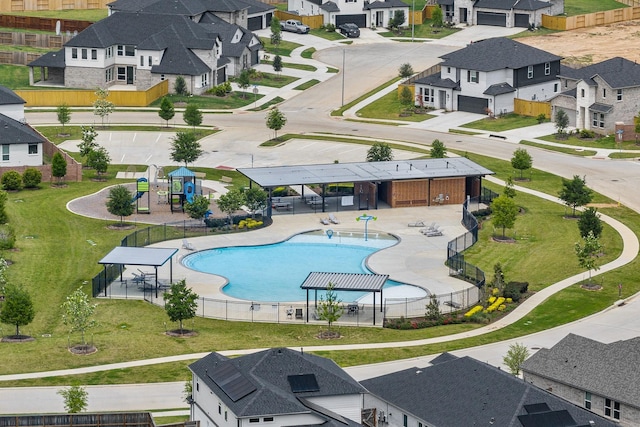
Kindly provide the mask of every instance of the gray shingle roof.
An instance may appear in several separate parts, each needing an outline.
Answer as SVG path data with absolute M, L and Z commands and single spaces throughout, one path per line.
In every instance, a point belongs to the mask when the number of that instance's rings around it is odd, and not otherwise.
M 483 94 L 493 96 L 509 93 L 514 92 L 515 90 L 512 86 L 507 83 L 497 83 L 499 84 L 494 84 L 488 87 L 483 93 Z
M 608 397 L 640 409 L 640 369 L 640 337 L 622 341 L 606 344 L 573 334 L 569 334 L 563 339 L 550 349 L 542 349 L 525 361 L 522 367 L 523 371 L 551 379 L 574 387 L 581 390 Z
M 480 71 L 492 71 L 500 69 L 518 69 L 526 66 L 562 60 L 561 57 L 539 49 L 531 47 L 513 40 L 502 37 L 503 38 L 493 38 L 473 43 L 464 48 L 439 57 L 445 61 L 440 65 Z
M 447 88 L 452 88 L 454 89 L 458 87 L 458 84 L 452 80 L 448 78 L 444 79 L 441 78 L 441 72 L 437 72 L 439 73 L 432 74 L 428 76 L 415 80 L 414 83 L 423 84 L 436 87 Z
M 514 421 L 517 416 L 527 414 L 524 405 L 545 403 L 553 411 L 567 410 L 575 421 L 581 425 L 587 424 L 591 420 L 595 420 L 598 427 L 612 427 L 616 424 L 561 399 L 549 393 L 523 381 L 508 373 L 471 358 L 465 357 L 447 361 L 425 368 L 413 368 L 363 381 L 362 385 L 371 393 L 400 408 L 405 412 L 436 426 L 461 426 L 488 425 L 491 418 L 496 426 L 518 426 Z M 402 416 L 394 412 L 393 416 Z
M 560 76 L 577 80 L 583 80 L 590 85 L 597 85 L 593 79 L 596 75 L 600 77 L 610 86 L 614 89 L 619 89 L 629 87 L 635 87 L 640 86 L 640 65 L 632 61 L 619 57 L 615 57 L 604 61 L 581 68 L 561 67 Z
M 28 66 L 39 66 L 59 68 L 65 68 L 65 53 L 63 48 L 58 51 L 48 52 L 35 60 L 29 63 Z
M 328 1 L 319 6 L 321 9 L 326 11 L 329 12 L 338 12 L 341 10 L 340 9 L 337 5 L 337 4 L 332 1 Z
M 310 354 L 283 348 L 275 348 L 231 359 L 213 352 L 188 367 L 239 417 L 246 417 L 267 414 L 309 413 L 314 411 L 303 404 L 298 398 L 311 398 L 321 396 L 335 396 L 360 394 L 365 392 L 364 388 L 331 360 Z M 208 375 L 220 364 L 232 363 L 238 371 L 255 386 L 256 390 L 233 402 Z M 287 376 L 300 374 L 315 374 L 319 390 L 315 391 L 293 393 Z
M 216 33 L 222 39 L 222 52 L 225 57 L 232 57 L 237 58 L 241 56 L 248 47 L 254 36 L 253 33 L 237 25 L 228 23 L 209 11 L 201 17 L 200 24 L 204 26 L 209 31 Z M 232 42 L 233 38 L 239 30 L 242 32 L 242 36 L 240 40 L 236 42 Z M 261 48 L 260 43 L 255 48 Z
M 21 98 L 10 89 L 1 85 L 0 86 L 0 105 L 25 104 L 26 101 Z
M 208 11 L 219 12 L 234 12 L 247 9 L 249 15 L 274 10 L 274 6 L 262 2 L 258 0 L 119 0 L 109 4 L 112 10 L 117 11 L 121 11 L 163 14 L 178 14 L 193 17 Z
M 363 7 L 364 10 L 387 9 L 392 8 L 410 8 L 407 4 L 400 0 L 387 0 L 383 1 L 374 1 L 368 4 Z
M 516 10 L 523 10 L 532 11 L 541 9 L 547 7 L 551 7 L 550 2 L 535 0 L 518 0 L 513 7 Z
M 0 145 L 9 144 L 43 143 L 47 140 L 27 124 L 15 120 L 3 114 L 0 114 Z
M 478 0 L 475 5 L 475 8 L 490 9 L 495 9 L 508 10 L 512 9 L 517 0 Z
M 589 106 L 589 110 L 592 111 L 603 113 L 609 113 L 614 108 L 612 107 L 614 106 L 600 103 L 593 103 L 593 104 Z

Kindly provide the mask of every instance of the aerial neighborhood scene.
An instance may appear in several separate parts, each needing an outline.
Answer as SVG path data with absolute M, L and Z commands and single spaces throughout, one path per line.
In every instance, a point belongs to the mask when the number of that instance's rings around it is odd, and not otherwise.
M 636 186 L 640 179 L 640 0 L 0 0 L 0 426 L 5 427 L 198 427 L 296 426 L 437 427 L 502 426 L 543 427 L 640 426 L 640 319 L 638 315 L 640 207 Z

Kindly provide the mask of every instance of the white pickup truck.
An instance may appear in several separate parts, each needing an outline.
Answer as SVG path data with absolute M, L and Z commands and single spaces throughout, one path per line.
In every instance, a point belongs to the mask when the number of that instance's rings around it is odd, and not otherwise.
M 303 34 L 309 33 L 310 28 L 308 26 L 297 20 L 287 20 L 282 22 L 281 23 L 281 29 L 284 31 L 294 32 L 298 33 Z

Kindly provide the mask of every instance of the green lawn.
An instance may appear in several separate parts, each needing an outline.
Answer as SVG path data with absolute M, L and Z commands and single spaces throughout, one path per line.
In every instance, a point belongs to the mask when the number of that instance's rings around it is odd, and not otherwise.
M 401 105 L 396 89 L 358 111 L 357 112 L 358 117 L 366 118 L 379 119 L 400 120 L 404 121 L 417 122 L 423 121 L 435 117 L 428 114 L 415 114 L 405 117 L 400 116 L 400 112 L 405 110 L 405 106 Z
M 343 112 L 365 99 L 375 94 L 381 90 L 398 81 L 401 77 L 397 77 L 389 81 L 362 95 L 354 100 L 346 104 L 339 109 L 335 110 L 331 112 L 331 116 L 342 116 Z
M 286 76 L 286 75 L 261 72 L 259 74 L 260 78 L 254 78 L 251 80 L 251 84 L 254 85 L 271 87 L 280 88 L 298 80 L 300 80 L 296 77 Z
M 307 49 L 306 49 L 301 53 L 301 57 L 307 59 L 312 59 L 313 53 L 317 52 L 316 51 L 316 49 L 312 47 Z
M 499 132 L 514 129 L 530 126 L 538 124 L 537 119 L 534 117 L 522 116 L 512 113 L 503 116 L 492 118 L 486 118 L 462 125 L 461 127 L 481 130 L 495 132 Z
M 612 149 L 633 150 L 640 150 L 640 143 L 638 144 L 634 141 L 624 141 L 620 144 L 617 143 L 614 135 L 607 136 L 590 139 L 591 138 L 579 138 L 575 135 L 572 135 L 566 138 L 557 138 L 556 134 L 539 137 L 537 139 L 564 144 L 583 147 Z
M 294 90 L 305 90 L 319 83 L 320 83 L 320 81 L 315 79 L 312 79 L 308 81 L 299 85 L 300 86 L 295 87 Z
M 414 36 L 416 38 L 421 38 L 440 39 L 461 30 L 454 28 L 443 28 L 445 27 L 436 28 L 432 26 L 432 20 L 428 19 L 422 24 L 416 24 L 413 30 Z M 412 29 L 410 25 L 409 27 L 403 28 L 398 32 L 393 32 L 389 31 L 378 33 L 385 37 L 412 37 Z
M 284 101 L 284 99 L 280 97 L 276 96 L 276 97 L 265 103 L 261 105 L 256 108 L 250 109 L 250 111 L 261 111 L 266 109 L 272 106 Z
M 282 62 L 283 69 L 284 68 L 289 68 L 312 72 L 317 71 L 317 68 L 311 65 L 306 64 L 292 63 Z M 264 64 L 272 65 L 274 61 L 268 60 L 262 60 L 261 63 Z
M 34 16 L 38 17 L 59 19 L 76 20 L 96 22 L 107 17 L 108 13 L 106 9 L 70 9 L 66 10 L 44 10 L 32 11 L 10 12 L 1 12 L 6 15 L 29 16 Z
M 293 50 L 303 45 L 283 40 L 277 47 L 272 44 L 270 38 L 264 37 L 260 37 L 260 41 L 261 41 L 264 47 L 264 51 L 269 54 L 275 55 L 286 56 L 290 56 L 292 50 Z
M 13 90 L 24 89 L 33 89 L 33 87 L 29 86 L 29 68 L 25 66 L 4 64 L 0 64 L 0 76 L 2 76 L 0 83 L 1 84 L 6 87 Z M 36 75 L 38 80 L 40 77 L 39 69 L 36 67 L 33 74 Z M 34 72 L 38 71 L 38 73 Z
M 310 34 L 329 40 L 333 41 L 338 40 L 343 40 L 346 38 L 345 37 L 341 35 L 339 31 L 331 31 L 331 32 L 321 28 L 319 29 L 314 29 L 310 30 Z
M 619 152 L 616 152 L 609 154 L 609 157 L 613 159 L 619 159 L 640 158 L 640 153 Z
M 566 16 L 572 16 L 597 12 L 628 7 L 627 5 L 618 2 L 614 0 L 566 0 L 564 6 Z
M 592 150 L 572 149 L 574 148 L 561 147 L 549 145 L 537 143 L 536 142 L 521 140 L 520 144 L 544 149 L 557 152 L 579 156 L 585 156 L 583 157 L 593 156 L 598 153 L 596 151 Z
M 22 52 L 35 53 L 44 54 L 57 49 L 41 48 L 21 45 L 0 45 L 0 51 L 9 52 Z
M 186 97 L 173 94 L 167 95 L 167 96 L 174 104 L 187 102 L 195 104 L 198 109 L 232 109 L 239 108 L 252 103 L 255 101 L 255 95 L 250 91 L 248 92 L 233 92 L 223 97 L 218 97 L 214 95 L 198 96 L 192 96 Z M 151 107 L 160 107 L 162 97 L 149 105 Z M 256 99 L 261 99 L 264 95 L 258 94 Z M 175 106 L 180 108 L 180 104 Z

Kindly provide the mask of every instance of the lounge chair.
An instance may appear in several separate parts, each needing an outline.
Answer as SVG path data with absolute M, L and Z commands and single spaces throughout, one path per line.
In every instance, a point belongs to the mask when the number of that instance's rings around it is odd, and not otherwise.
M 434 221 L 432 224 L 424 228 L 420 229 L 420 233 L 425 234 L 436 231 L 440 228 L 439 227 Z
M 329 225 L 330 223 L 329 219 L 327 218 L 321 218 L 320 221 L 323 225 Z
M 430 231 L 427 231 L 423 233 L 425 236 L 430 237 L 441 236 L 443 235 L 443 231 L 441 228 Z
M 140 269 L 138 269 L 138 270 L 142 276 L 146 278 L 147 277 L 151 278 L 156 276 L 156 273 L 151 273 L 145 272 Z
M 132 281 L 134 284 L 143 285 L 147 284 L 146 278 L 144 274 L 139 275 L 135 273 L 132 273 L 133 277 Z
M 333 213 L 330 213 L 329 216 L 329 221 L 334 224 L 338 224 L 340 223 L 339 221 Z
M 194 252 L 195 248 L 187 239 L 183 239 L 183 243 L 182 246 L 183 248 Z
M 409 223 L 408 222 L 408 227 L 426 227 L 424 221 L 420 220 L 415 222 Z

